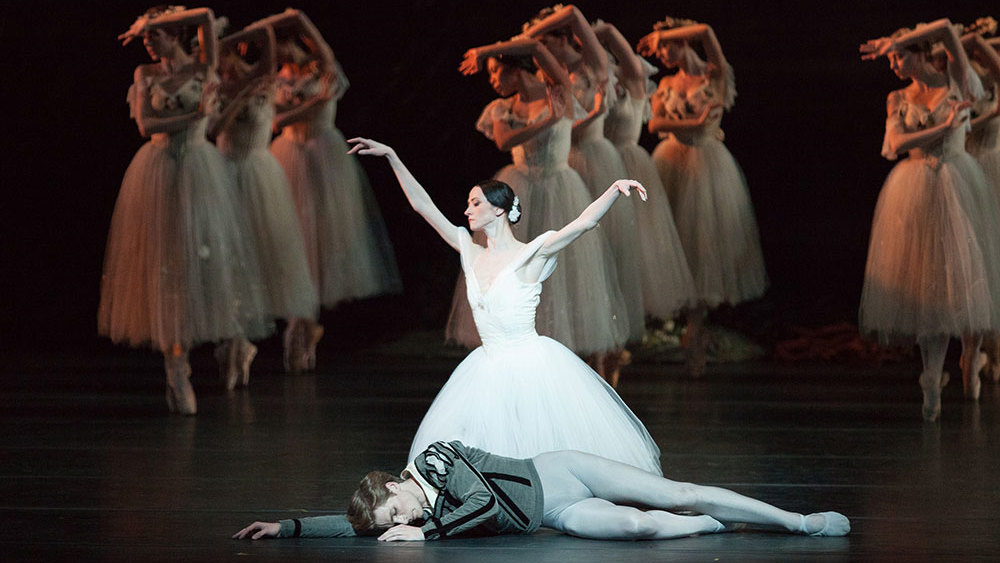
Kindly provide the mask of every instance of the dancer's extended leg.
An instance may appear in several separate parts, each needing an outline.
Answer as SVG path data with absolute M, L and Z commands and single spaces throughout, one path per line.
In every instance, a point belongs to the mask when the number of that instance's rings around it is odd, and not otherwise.
M 633 507 L 621 506 L 600 498 L 588 498 L 577 502 L 563 509 L 558 516 L 550 521 L 546 520 L 545 525 L 575 536 L 593 539 L 669 539 L 688 536 L 700 533 L 711 533 L 724 530 L 725 526 L 710 516 L 685 516 L 659 510 L 644 511 Z
M 804 516 L 722 488 L 676 482 L 646 472 L 631 466 L 581 452 L 565 451 L 542 454 L 534 458 L 545 495 L 545 525 L 580 535 L 585 532 L 591 537 L 613 537 L 622 527 L 639 520 L 635 514 L 621 509 L 617 504 L 638 505 L 667 511 L 690 510 L 709 516 L 712 520 L 688 521 L 661 514 L 656 510 L 647 512 L 653 520 L 641 520 L 637 533 L 648 532 L 647 527 L 659 522 L 664 537 L 676 537 L 692 533 L 722 531 L 725 523 L 744 523 L 791 532 L 818 533 L 825 535 L 844 535 L 850 529 L 846 518 L 834 512 Z M 608 528 L 603 530 L 599 519 L 591 522 L 590 515 L 609 519 Z M 607 505 L 592 502 L 580 505 L 581 501 L 595 498 L 614 504 Z M 650 537 L 625 533 L 623 538 Z M 689 525 L 694 531 L 682 533 Z

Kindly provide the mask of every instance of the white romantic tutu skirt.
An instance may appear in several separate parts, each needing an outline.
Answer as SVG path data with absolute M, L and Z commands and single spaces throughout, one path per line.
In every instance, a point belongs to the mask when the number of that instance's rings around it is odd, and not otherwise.
M 244 221 L 234 198 L 235 187 L 225 161 L 215 147 L 202 138 L 185 141 L 183 136 L 201 137 L 203 128 L 171 138 L 159 134 L 140 148 L 125 173 L 113 214 L 106 250 L 98 316 L 99 333 L 134 346 L 146 344 L 165 352 L 177 344 L 187 349 L 198 343 L 243 336 L 251 339 L 266 336 L 271 326 L 266 317 L 256 257 L 241 235 Z
M 665 319 L 670 319 L 684 307 L 693 306 L 698 302 L 694 282 L 675 223 L 671 207 L 654 162 L 647 151 L 635 144 L 621 144 L 616 146 L 625 164 L 628 178 L 638 181 L 648 190 L 648 201 L 637 203 L 635 210 L 639 231 L 638 247 L 640 254 L 640 268 L 643 293 L 643 305 L 646 313 Z
M 673 135 L 660 142 L 652 154 L 663 184 L 669 195 L 677 229 L 687 257 L 699 300 L 711 307 L 724 303 L 735 304 L 764 295 L 768 281 L 761 250 L 757 225 L 747 186 L 740 168 L 723 143 L 710 134 L 701 136 L 694 144 L 682 144 Z
M 601 228 L 583 235 L 558 254 L 559 265 L 545 282 L 536 316 L 536 328 L 539 333 L 553 338 L 578 354 L 585 355 L 621 348 L 629 339 L 628 315 L 619 286 L 614 257 Z M 522 241 L 529 241 L 548 230 L 558 230 L 576 218 L 592 201 L 579 175 L 566 165 L 552 168 L 510 164 L 498 171 L 494 178 L 509 184 L 519 199 L 523 210 L 520 221 L 512 226 L 515 237 Z M 451 313 L 446 330 L 446 339 L 473 349 L 481 344 L 468 301 L 464 276 L 460 275 L 453 298 Z
M 282 319 L 299 318 L 315 319 L 319 311 L 318 292 L 311 279 L 302 232 L 283 169 L 266 148 L 257 148 L 230 162 L 237 183 L 237 198 L 246 216 L 247 227 L 246 240 L 256 251 L 265 293 L 265 305 L 269 314 Z M 218 143 L 223 147 L 222 136 Z
M 435 399 L 420 425 L 410 449 L 409 460 L 436 440 L 460 440 L 464 443 L 497 454 L 517 458 L 527 458 L 544 452 L 571 449 L 598 455 L 635 466 L 662 476 L 658 448 L 642 424 L 609 385 L 567 348 L 547 337 L 534 336 L 495 347 L 489 352 L 483 347 L 477 348 L 457 367 Z
M 920 337 L 944 334 L 959 336 L 966 332 L 981 333 L 996 327 L 997 318 L 996 287 L 1000 276 L 997 244 L 1000 240 L 1000 226 L 996 199 L 989 189 L 981 169 L 967 153 L 962 151 L 943 160 L 907 158 L 893 168 L 880 193 L 874 216 L 859 317 L 862 334 L 876 333 L 883 342 L 912 342 Z
M 623 198 L 616 202 L 600 221 L 604 233 L 607 237 L 616 259 L 616 271 L 628 313 L 630 339 L 641 339 L 645 331 L 642 277 L 640 262 L 639 233 L 635 206 L 642 205 L 638 197 Z M 569 158 L 569 165 L 579 173 L 589 191 L 592 200 L 601 196 L 614 181 L 627 178 L 627 172 L 621 156 L 613 144 L 603 136 L 603 125 L 594 124 L 586 136 L 573 145 Z
M 342 301 L 401 292 L 401 283 L 392 247 L 379 209 L 364 174 L 353 155 L 347 155 L 348 147 L 340 131 L 330 126 L 311 126 L 307 135 L 299 135 L 293 127 L 288 127 L 271 143 L 271 151 L 286 173 L 304 234 L 307 255 L 314 282 L 319 289 L 320 302 L 325 306 L 331 307 Z

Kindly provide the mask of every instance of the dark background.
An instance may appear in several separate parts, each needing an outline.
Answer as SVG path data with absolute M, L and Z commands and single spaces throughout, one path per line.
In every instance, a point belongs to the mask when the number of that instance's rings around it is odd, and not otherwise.
M 585 1 L 577 3 L 588 18 L 610 20 L 633 44 L 667 14 L 711 23 L 736 74 L 737 104 L 723 121 L 727 145 L 744 170 L 755 206 L 772 287 L 765 299 L 742 310 L 744 321 L 778 336 L 790 326 L 854 322 L 864 267 L 871 216 L 881 182 L 892 165 L 880 157 L 886 93 L 904 85 L 889 70 L 887 61 L 861 62 L 857 45 L 903 26 L 947 16 L 964 23 L 988 13 L 989 4 L 966 2 L 740 2 L 712 0 L 684 3 Z M 96 312 L 105 239 L 122 174 L 141 142 L 124 100 L 135 66 L 149 61 L 139 43 L 121 47 L 116 39 L 148 5 L 140 2 L 40 2 L 5 3 L 0 10 L 0 68 L 3 76 L 2 185 L 2 350 L 13 352 L 110 348 L 96 333 Z M 460 222 L 467 188 L 510 161 L 473 127 L 481 110 L 495 96 L 484 76 L 462 77 L 456 70 L 465 49 L 509 37 L 545 3 L 537 1 L 478 2 L 298 1 L 329 42 L 353 84 L 340 105 L 337 123 L 346 136 L 363 135 L 391 143 L 448 216 Z M 386 339 L 409 329 L 443 327 L 458 267 L 456 257 L 409 208 L 383 160 L 364 160 L 394 243 L 405 286 L 403 297 L 369 300 L 323 314 L 334 334 Z M 232 30 L 286 7 L 286 2 L 213 1 L 215 14 L 229 17 Z M 657 139 L 645 134 L 641 144 L 651 150 Z

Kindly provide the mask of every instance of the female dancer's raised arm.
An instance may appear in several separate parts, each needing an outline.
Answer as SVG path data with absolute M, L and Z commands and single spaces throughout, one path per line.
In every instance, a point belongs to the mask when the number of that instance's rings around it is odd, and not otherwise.
M 554 255 L 566 247 L 586 232 L 596 227 L 601 218 L 608 212 L 620 195 L 630 197 L 632 188 L 637 191 L 642 201 L 646 201 L 647 193 L 645 189 L 638 181 L 623 179 L 616 181 L 599 197 L 584 210 L 581 215 L 551 236 L 539 251 L 537 257 L 543 260 Z
M 251 96 L 261 88 L 272 83 L 276 75 L 276 42 L 273 29 L 269 26 L 251 26 L 223 38 L 220 42 L 221 59 L 220 72 L 223 83 L 221 93 L 225 104 L 222 110 L 211 122 L 209 136 L 214 137 L 227 128 L 246 106 Z M 260 51 L 260 59 L 252 66 L 247 64 L 242 57 L 247 46 L 252 43 L 257 45 Z M 248 70 L 244 73 L 237 70 L 230 72 L 228 66 L 246 66 Z M 235 91 L 234 95 L 226 96 Z M 232 84 L 225 84 L 231 80 Z
M 452 248 L 459 251 L 459 242 L 456 226 L 447 219 L 434 203 L 426 191 L 407 168 L 392 148 L 386 145 L 370 139 L 357 137 L 347 141 L 355 145 L 350 149 L 349 154 L 356 154 L 386 157 L 390 164 L 404 193 L 413 209 L 425 219 Z
M 565 116 L 572 118 L 571 81 L 566 71 L 544 45 L 538 41 L 527 37 L 517 37 L 508 41 L 469 49 L 465 54 L 459 69 L 465 76 L 475 74 L 482 70 L 485 62 L 491 60 L 503 62 L 504 57 L 530 56 L 544 76 L 547 84 L 546 94 L 549 106 L 549 117 L 516 129 L 512 128 L 503 120 L 494 120 L 493 129 L 494 138 L 498 148 L 503 151 L 509 151 L 514 147 L 527 141 Z M 491 64 L 489 70 L 492 80 L 503 72 L 503 64 Z

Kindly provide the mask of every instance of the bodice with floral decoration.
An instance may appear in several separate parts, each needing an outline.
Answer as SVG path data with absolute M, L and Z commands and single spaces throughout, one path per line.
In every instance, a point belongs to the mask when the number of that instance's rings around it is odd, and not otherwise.
M 912 133 L 936 126 L 946 122 L 952 110 L 952 105 L 961 101 L 965 97 L 956 82 L 949 81 L 946 92 L 940 96 L 932 108 L 908 99 L 907 89 L 896 90 L 889 94 L 887 101 L 886 133 L 881 154 L 889 160 L 894 160 L 899 156 L 892 151 L 889 142 L 890 132 Z M 937 139 L 920 149 L 920 157 L 935 159 L 964 152 L 966 135 L 971 129 L 966 119 L 965 125 L 952 128 Z M 983 93 L 982 86 L 977 77 L 970 73 L 970 91 L 976 93 L 981 97 Z M 970 110 L 963 110 L 955 119 L 963 119 L 968 116 Z
M 477 328 L 484 347 L 488 353 L 506 344 L 537 336 L 535 328 L 535 313 L 540 300 L 542 283 L 552 272 L 556 265 L 556 257 L 551 257 L 547 261 L 537 282 L 525 282 L 518 277 L 517 270 L 534 256 L 554 231 L 546 231 L 524 246 L 516 257 L 497 274 L 488 288 L 481 288 L 475 273 L 475 262 L 485 249 L 473 242 L 470 233 L 463 227 L 456 227 L 458 233 L 462 267 L 466 277 L 467 295 Z
M 188 114 L 198 110 L 202 102 L 203 92 L 208 75 L 203 69 L 189 73 L 184 79 L 172 74 L 146 73 L 140 83 L 133 83 L 129 90 L 128 97 L 131 117 L 135 118 L 138 109 L 134 105 L 138 100 L 138 89 L 142 88 L 156 117 L 171 117 Z M 168 133 L 159 133 L 152 135 L 152 139 L 159 143 L 167 142 L 168 137 L 172 144 L 195 140 L 205 140 L 206 124 L 207 120 L 203 118 L 196 121 L 182 131 L 176 131 Z
M 312 64 L 298 73 L 280 73 L 277 79 L 277 89 L 275 99 L 277 105 L 285 107 L 294 107 L 320 94 L 326 86 L 324 81 L 328 80 L 317 64 Z M 339 63 L 335 63 L 334 82 L 330 87 L 335 91 L 333 97 L 308 121 L 293 124 L 285 128 L 285 134 L 291 134 L 297 137 L 309 137 L 318 129 L 326 129 L 333 128 L 336 117 L 337 103 L 344 95 L 350 84 Z
M 572 120 L 565 118 L 539 132 L 532 138 L 511 149 L 512 158 L 515 165 L 550 170 L 568 168 L 568 160 L 571 147 Z M 491 140 L 495 140 L 493 126 L 496 121 L 503 121 L 510 129 L 519 129 L 549 117 L 548 105 L 543 105 L 531 115 L 522 116 L 515 112 L 515 96 L 495 100 L 486 106 L 476 124 L 476 128 Z
M 271 142 L 272 123 L 275 115 L 274 100 L 275 87 L 273 83 L 263 83 L 255 91 L 251 93 L 244 107 L 224 130 L 219 133 L 216 143 L 220 151 L 228 157 L 236 159 L 244 157 L 254 150 L 267 150 Z
M 721 108 L 710 113 L 700 131 L 690 134 L 691 140 L 708 135 L 724 141 L 724 133 L 721 128 L 722 110 L 729 110 L 735 101 L 734 75 L 731 67 L 727 63 L 723 77 L 712 78 L 712 73 L 708 72 L 684 88 L 676 87 L 673 77 L 663 78 L 653 96 L 658 99 L 664 117 L 675 120 L 699 118 L 706 108 L 712 104 L 720 104 Z M 669 133 L 660 133 L 661 138 L 667 137 Z

